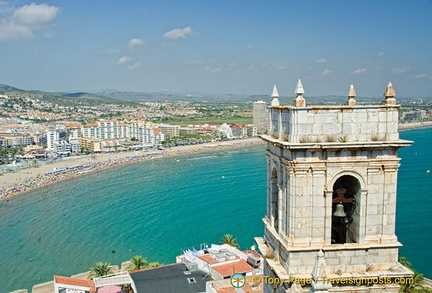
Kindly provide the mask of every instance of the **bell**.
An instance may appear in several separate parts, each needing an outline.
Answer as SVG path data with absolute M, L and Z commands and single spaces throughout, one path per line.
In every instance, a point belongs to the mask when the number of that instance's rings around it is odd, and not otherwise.
M 336 206 L 336 210 L 333 215 L 333 216 L 337 217 L 341 217 L 342 218 L 347 217 L 347 216 L 344 211 L 344 207 L 342 203 L 341 202 Z

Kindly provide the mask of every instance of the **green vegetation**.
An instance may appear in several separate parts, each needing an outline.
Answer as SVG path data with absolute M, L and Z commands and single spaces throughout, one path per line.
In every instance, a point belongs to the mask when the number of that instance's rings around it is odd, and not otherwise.
M 110 267 L 111 264 L 107 262 L 97 262 L 95 266 L 90 268 L 90 273 L 88 277 L 89 279 L 97 277 L 105 276 L 110 274 L 113 273 L 112 268 L 113 267 Z
M 131 263 L 132 264 L 127 267 L 127 270 L 132 272 L 138 270 L 146 269 L 149 268 L 153 268 L 161 266 L 162 265 L 158 262 L 152 262 L 148 263 L 147 259 L 142 257 L 141 255 L 135 255 L 130 261 Z
M 147 264 L 148 264 L 147 260 L 140 255 L 136 255 L 130 260 L 131 264 L 127 268 L 128 271 L 133 271 L 140 270 L 146 268 Z
M 16 155 L 23 155 L 23 146 L 13 147 L 8 146 L 10 147 L 0 147 L 0 164 L 5 163 L 5 162 L 8 158 L 12 158 Z
M 234 247 L 239 249 L 240 247 L 239 243 L 238 242 L 237 238 L 233 238 L 235 237 L 231 234 L 225 234 L 222 238 L 220 242 L 222 244 L 227 244 Z
M 399 260 L 400 263 L 409 269 L 414 273 L 413 278 L 413 282 L 409 284 L 402 284 L 399 291 L 401 292 L 410 293 L 432 293 L 432 288 L 424 286 L 424 279 L 423 274 L 420 273 L 413 268 L 411 263 L 410 263 L 406 257 L 400 257 Z
M 153 268 L 161 266 L 161 265 L 163 265 L 158 262 L 152 262 L 148 263 L 148 264 L 146 268 Z
M 168 135 L 162 143 L 166 146 L 175 145 L 185 145 L 198 142 L 208 141 L 212 139 L 212 136 L 208 135 L 192 134 L 181 134 L 181 135 L 170 138 Z

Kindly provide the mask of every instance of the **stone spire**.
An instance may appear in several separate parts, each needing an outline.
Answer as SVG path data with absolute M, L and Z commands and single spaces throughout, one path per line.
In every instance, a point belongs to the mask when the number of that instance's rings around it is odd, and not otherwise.
M 356 93 L 353 85 L 351 84 L 348 92 L 348 96 L 347 105 L 351 106 L 355 106 L 356 105 L 356 101 L 355 99 Z
M 297 86 L 294 93 L 297 95 L 295 99 L 294 100 L 294 106 L 297 107 L 305 107 L 306 105 L 306 101 L 303 96 L 303 95 L 305 92 L 302 84 L 300 79 L 299 78 Z
M 279 98 L 278 100 L 279 96 L 276 86 L 277 85 L 274 85 L 273 90 L 271 95 L 272 99 L 271 103 L 271 107 L 278 106 L 280 105 Z
M 384 104 L 392 105 L 396 105 L 396 100 L 394 97 L 396 94 L 391 82 L 388 84 L 383 95 L 385 98 L 383 101 Z
M 288 292 L 291 293 L 303 293 L 303 290 L 299 282 L 294 282 Z
M 312 279 L 312 285 L 310 289 L 310 292 L 328 293 L 328 289 L 332 288 L 332 286 L 327 278 L 328 276 L 327 266 L 326 265 L 324 251 L 320 250 L 317 255 L 316 261 L 311 275 Z

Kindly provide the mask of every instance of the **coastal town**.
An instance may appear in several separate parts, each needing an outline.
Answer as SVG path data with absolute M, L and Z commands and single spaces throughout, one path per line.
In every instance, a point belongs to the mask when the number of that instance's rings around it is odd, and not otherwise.
M 0 293 L 432 293 L 432 223 L 431 219 L 432 155 L 430 148 L 432 133 L 432 1 L 344 1 L 118 1 L 0 0 L 0 249 Z
M 0 99 L 0 172 L 10 171 L 21 166 L 29 166 L 44 161 L 50 161 L 66 157 L 97 153 L 142 150 L 252 137 L 265 132 L 269 122 L 268 116 L 267 103 L 262 101 L 253 101 L 242 103 L 186 102 L 182 101 L 148 102 L 124 101 L 98 98 L 100 100 L 82 98 L 77 100 L 72 98 L 59 98 L 57 103 L 49 94 L 31 91 L 15 90 L 2 86 Z M 414 98 L 404 100 L 400 120 L 401 128 L 425 124 L 432 119 L 432 102 Z M 325 104 L 333 105 L 333 102 L 323 100 Z
M 240 126 L 226 123 L 219 125 L 191 125 L 184 127 L 175 124 L 155 123 L 123 122 L 132 119 L 125 114 L 122 121 L 101 119 L 93 126 L 84 126 L 74 121 L 47 123 L 37 123 L 17 118 L 3 118 L 3 148 L 10 150 L 20 146 L 13 156 L 6 152 L 0 192 L 2 199 L 7 201 L 18 194 L 64 180 L 113 167 L 162 158 L 193 155 L 200 153 L 247 147 L 263 143 L 256 135 L 278 139 L 272 131 L 276 126 L 270 122 L 269 111 L 280 108 L 279 93 L 274 85 L 269 105 L 266 101 L 254 101 L 252 114 L 253 124 Z M 34 285 L 32 289 L 33 293 L 58 292 L 173 292 L 171 288 L 178 285 L 176 292 L 200 292 L 213 293 L 232 292 L 236 288 L 242 288 L 242 292 L 264 292 L 264 285 L 274 281 L 264 280 L 263 267 L 264 259 L 271 263 L 275 253 L 265 248 L 262 238 L 255 238 L 263 255 L 253 248 L 245 251 L 238 250 L 238 244 L 232 235 L 225 235 L 220 244 L 202 245 L 183 250 L 174 263 L 163 265 L 156 263 L 147 264 L 146 260 L 137 255 L 129 261 L 124 262 L 119 266 L 108 263 L 97 263 L 90 271 L 68 277 L 55 275 L 52 281 Z M 426 121 L 430 112 L 421 110 L 419 119 L 410 117 L 412 123 L 402 123 L 402 127 L 418 127 L 431 125 Z M 298 96 L 294 101 L 294 107 L 302 107 L 303 85 L 299 79 L 296 91 Z M 294 279 L 289 282 L 293 288 L 300 288 L 310 283 L 299 283 Z M 348 93 L 348 103 L 352 103 L 355 92 L 352 86 Z M 16 290 L 14 293 L 25 293 L 29 290 Z M 5 224 L 12 228 L 14 222 Z M 339 143 L 347 143 L 340 139 Z M 43 240 L 38 236 L 37 241 Z

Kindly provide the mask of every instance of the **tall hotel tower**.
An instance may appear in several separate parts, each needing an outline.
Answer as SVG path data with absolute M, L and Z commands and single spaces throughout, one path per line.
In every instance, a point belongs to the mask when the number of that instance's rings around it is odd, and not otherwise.
M 267 133 L 267 131 L 269 127 L 269 113 L 267 107 L 267 103 L 263 101 L 258 101 L 253 103 L 253 125 L 257 128 L 257 132 L 260 134 Z

